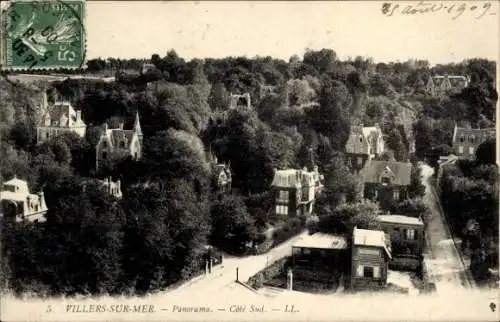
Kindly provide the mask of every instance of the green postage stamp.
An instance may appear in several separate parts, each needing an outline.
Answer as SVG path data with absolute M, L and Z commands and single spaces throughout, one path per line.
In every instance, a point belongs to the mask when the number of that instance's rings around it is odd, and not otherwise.
M 86 51 L 84 22 L 85 16 L 85 0 L 42 0 L 36 1 L 14 0 L 6 2 L 2 0 L 1 29 L 1 58 L 0 63 L 3 70 L 27 70 L 80 69 L 85 68 L 85 49 Z

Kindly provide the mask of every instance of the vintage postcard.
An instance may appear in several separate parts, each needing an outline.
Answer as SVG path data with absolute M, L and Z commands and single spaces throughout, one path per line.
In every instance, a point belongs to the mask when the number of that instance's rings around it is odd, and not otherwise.
M 4 0 L 0 1 L 0 321 L 496 321 L 500 320 L 499 283 L 499 181 L 496 124 L 498 111 L 499 1 L 174 1 Z

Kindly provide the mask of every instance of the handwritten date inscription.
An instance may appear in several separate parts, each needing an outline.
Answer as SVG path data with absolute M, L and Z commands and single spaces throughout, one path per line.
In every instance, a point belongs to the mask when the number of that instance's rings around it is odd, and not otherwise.
M 392 16 L 396 14 L 409 15 L 430 14 L 432 13 L 443 12 L 449 15 L 454 20 L 466 13 L 472 14 L 474 18 L 479 19 L 488 14 L 491 15 L 497 15 L 493 11 L 491 2 L 472 2 L 469 4 L 461 2 L 462 3 L 445 3 L 434 1 L 419 1 L 418 3 L 405 5 L 398 3 L 383 3 L 381 8 L 382 12 L 385 16 Z

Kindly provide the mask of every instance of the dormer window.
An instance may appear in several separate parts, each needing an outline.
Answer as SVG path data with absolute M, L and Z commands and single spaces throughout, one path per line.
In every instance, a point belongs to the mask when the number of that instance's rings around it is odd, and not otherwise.
M 476 136 L 472 135 L 469 137 L 469 141 L 470 143 L 474 143 L 475 141 L 475 137 Z
M 105 148 L 107 148 L 107 142 L 105 141 L 102 142 L 102 147 Z
M 464 136 L 461 136 L 460 138 L 460 142 L 462 142 L 462 144 L 465 140 Z
M 125 143 L 126 142 L 122 141 L 120 143 L 120 148 L 125 148 Z
M 388 177 L 382 177 L 381 180 L 382 185 L 389 185 L 391 183 L 391 179 Z

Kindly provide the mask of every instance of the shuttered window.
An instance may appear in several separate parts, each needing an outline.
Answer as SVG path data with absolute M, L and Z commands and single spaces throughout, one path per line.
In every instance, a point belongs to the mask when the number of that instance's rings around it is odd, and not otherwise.
M 355 274 L 359 277 L 363 277 L 364 267 L 363 265 L 358 265 L 357 268 L 357 274 Z

